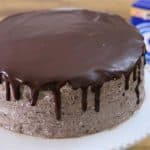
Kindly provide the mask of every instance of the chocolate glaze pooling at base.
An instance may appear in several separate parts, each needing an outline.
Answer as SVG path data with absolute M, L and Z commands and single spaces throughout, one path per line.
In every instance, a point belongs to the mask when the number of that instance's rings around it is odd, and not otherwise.
M 46 87 L 52 90 L 55 96 L 56 115 L 57 119 L 61 119 L 61 99 L 60 88 L 68 82 L 75 89 L 82 88 L 82 98 L 81 106 L 84 112 L 87 108 L 87 89 L 90 84 L 92 86 L 92 90 L 95 94 L 95 110 L 99 112 L 100 99 L 100 90 L 104 82 L 121 77 L 122 73 L 125 77 L 125 89 L 128 90 L 129 75 L 134 71 L 134 80 L 136 80 L 135 66 L 145 51 L 143 39 L 134 27 L 125 22 L 122 18 L 116 15 L 112 15 L 99 12 L 84 10 L 53 10 L 49 11 L 41 11 L 18 14 L 7 18 L 0 22 L 0 71 L 4 81 L 6 82 L 6 99 L 10 101 L 10 83 L 13 90 L 13 94 L 17 101 L 20 97 L 20 85 L 25 84 L 31 88 L 31 94 L 32 96 L 31 103 L 34 107 L 36 104 L 40 90 Z M 136 91 L 138 97 L 138 92 L 139 78 Z

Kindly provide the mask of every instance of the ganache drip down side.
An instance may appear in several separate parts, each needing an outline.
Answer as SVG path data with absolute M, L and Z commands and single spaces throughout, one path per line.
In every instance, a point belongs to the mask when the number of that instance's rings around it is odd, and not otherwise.
M 96 112 L 100 111 L 100 102 L 101 88 L 105 82 L 118 78 L 124 75 L 125 79 L 125 90 L 129 90 L 129 81 L 131 73 L 133 73 L 133 81 L 137 81 L 137 85 L 135 90 L 137 97 L 137 103 L 139 103 L 139 86 L 141 81 L 140 76 L 140 71 L 139 66 L 141 57 L 145 54 L 145 49 L 143 39 L 136 29 L 124 21 L 121 16 L 86 10 L 53 10 L 49 11 L 41 11 L 24 13 L 12 16 L 9 17 L 0 22 L 0 83 L 5 82 L 6 86 L 6 100 L 10 101 L 12 92 L 14 97 L 18 101 L 21 97 L 21 93 L 20 88 L 23 84 L 29 86 L 31 90 L 31 105 L 35 106 L 37 102 L 40 90 L 49 89 L 52 91 L 55 97 L 55 105 L 56 117 L 59 121 L 61 118 L 61 95 L 60 88 L 67 83 L 71 85 L 73 89 L 77 89 L 81 88 L 82 94 L 81 107 L 83 111 L 87 111 L 88 100 L 87 102 L 88 87 L 91 86 L 91 90 L 95 95 L 95 110 Z M 13 89 L 11 94 L 10 85 Z
M 141 103 L 140 102 L 139 93 L 139 86 L 141 82 L 141 74 L 140 69 L 142 64 L 141 63 L 141 57 L 137 62 L 135 66 L 131 72 L 128 72 L 127 75 L 124 75 L 125 79 L 125 90 L 128 90 L 129 88 L 129 82 L 131 74 L 132 72 L 133 74 L 133 80 L 134 82 L 137 81 L 137 84 L 135 90 L 137 97 L 137 104 Z M 11 94 L 10 91 L 10 85 L 11 85 L 13 93 L 14 98 L 17 100 L 21 99 L 20 98 L 20 86 L 23 84 L 16 81 L 9 80 L 8 76 L 7 79 L 4 74 L 1 74 L 2 81 L 4 81 L 6 86 L 6 100 L 9 101 L 10 101 Z M 61 95 L 60 88 L 57 87 L 57 83 L 55 86 L 54 84 L 49 86 L 54 88 L 52 88 L 52 89 L 55 99 L 55 107 L 56 117 L 59 121 L 61 118 Z M 98 112 L 99 112 L 100 108 L 100 98 L 101 88 L 103 85 L 104 84 L 100 84 L 96 83 L 96 84 L 91 85 L 91 89 L 92 91 L 95 95 L 95 111 Z M 85 110 L 86 112 L 88 103 L 87 101 L 88 87 L 85 87 L 81 88 L 82 92 L 81 107 L 84 112 Z M 31 88 L 31 105 L 34 106 L 36 105 L 38 99 L 39 93 L 41 87 L 37 88 Z

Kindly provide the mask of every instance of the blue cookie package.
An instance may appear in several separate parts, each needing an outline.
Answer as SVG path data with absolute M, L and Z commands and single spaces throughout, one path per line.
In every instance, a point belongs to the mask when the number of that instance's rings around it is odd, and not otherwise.
M 131 10 L 131 22 L 135 27 L 136 25 L 136 27 L 143 36 L 145 41 L 146 47 L 147 52 L 146 53 L 145 58 L 146 56 L 146 63 L 149 64 L 150 64 L 150 0 L 139 0 L 135 1 L 132 5 Z

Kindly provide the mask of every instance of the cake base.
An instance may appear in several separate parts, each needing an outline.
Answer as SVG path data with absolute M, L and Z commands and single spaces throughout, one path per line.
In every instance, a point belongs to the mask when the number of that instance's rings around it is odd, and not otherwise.
M 1 128 L 0 129 L 0 138 L 4 140 L 0 140 L 0 149 L 6 150 L 11 149 L 20 150 L 20 146 L 22 150 L 49 150 L 50 148 L 56 150 L 91 150 L 91 147 L 94 147 L 94 150 L 99 150 L 99 148 L 107 150 L 115 149 L 126 148 L 150 134 L 150 121 L 148 117 L 147 118 L 147 114 L 150 114 L 150 108 L 149 110 L 150 103 L 149 99 L 150 95 L 149 91 L 150 87 L 150 73 L 146 69 L 145 72 L 145 89 L 146 93 L 144 102 L 139 110 L 133 114 L 133 115 L 130 119 L 116 127 L 110 130 L 87 136 L 78 138 L 62 139 L 45 139 L 18 134 L 11 132 L 8 131 Z

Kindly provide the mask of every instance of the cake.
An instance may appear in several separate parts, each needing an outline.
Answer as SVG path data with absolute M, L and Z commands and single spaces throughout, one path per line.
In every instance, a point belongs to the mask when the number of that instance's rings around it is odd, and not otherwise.
M 144 89 L 143 85 L 144 67 L 145 60 L 144 58 L 145 48 L 143 38 L 138 31 L 118 15 L 104 13 L 81 9 L 73 10 L 50 10 L 36 11 L 18 14 L 6 18 L 0 22 L 0 79 L 1 83 L 0 88 L 0 126 L 6 129 L 19 133 L 47 138 L 61 138 L 78 137 L 110 129 L 118 125 L 129 118 L 141 105 L 144 99 Z

